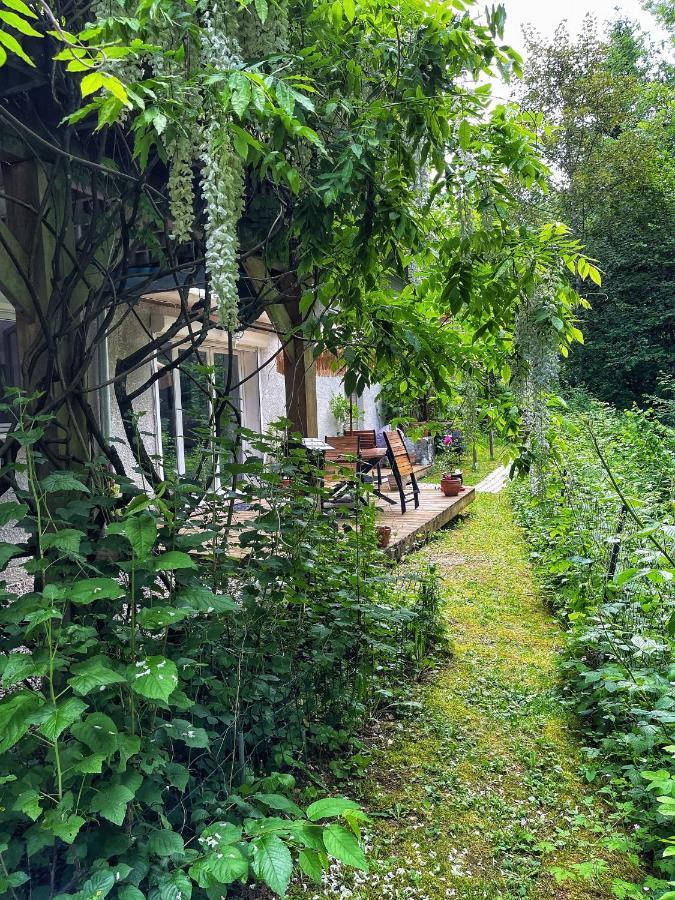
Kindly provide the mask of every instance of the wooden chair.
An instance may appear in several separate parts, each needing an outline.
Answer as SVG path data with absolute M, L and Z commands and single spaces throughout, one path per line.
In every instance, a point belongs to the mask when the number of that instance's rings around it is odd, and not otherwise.
M 358 436 L 360 440 L 359 447 L 359 451 L 375 449 L 377 446 L 376 429 L 369 429 L 355 430 L 345 430 L 344 434 L 351 437 Z M 381 464 L 377 463 L 375 470 L 377 474 L 377 480 L 378 488 L 381 488 L 382 480 Z
M 352 437 L 356 436 L 360 438 L 360 450 L 376 448 L 376 433 L 375 429 L 349 430 L 345 429 L 344 435 Z
M 331 445 L 334 449 L 325 451 L 326 469 L 326 481 L 333 484 L 330 495 L 322 500 L 322 507 L 354 505 L 353 491 L 348 490 L 355 485 L 339 477 L 346 471 L 353 473 L 355 479 L 358 475 L 360 467 L 359 453 L 360 449 L 360 436 L 332 436 L 326 435 L 324 439 L 326 444 Z
M 406 513 L 407 501 L 413 500 L 415 509 L 419 507 L 419 487 L 414 473 L 414 469 L 400 430 L 388 432 L 382 432 L 387 446 L 389 463 L 399 491 L 402 515 Z M 411 490 L 406 490 L 409 486 Z

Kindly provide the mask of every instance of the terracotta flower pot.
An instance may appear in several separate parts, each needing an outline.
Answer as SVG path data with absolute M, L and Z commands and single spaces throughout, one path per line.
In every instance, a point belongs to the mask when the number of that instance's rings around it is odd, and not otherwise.
M 440 486 L 443 493 L 446 497 L 458 496 L 462 489 L 462 483 L 460 479 L 454 476 L 447 475 L 442 478 Z
M 377 525 L 378 546 L 381 548 L 386 548 L 390 542 L 391 534 L 391 527 L 387 525 Z

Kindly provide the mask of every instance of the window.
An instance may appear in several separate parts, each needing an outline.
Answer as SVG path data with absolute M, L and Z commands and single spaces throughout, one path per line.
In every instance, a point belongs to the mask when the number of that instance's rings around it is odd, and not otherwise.
M 260 430 L 260 405 L 257 374 L 258 356 L 256 351 L 238 351 L 231 355 L 214 346 L 207 346 L 174 369 L 161 377 L 156 386 L 156 400 L 161 438 L 162 463 L 166 473 L 174 472 L 200 481 L 211 480 L 219 487 L 219 459 L 214 452 L 214 436 L 216 431 L 226 439 L 236 418 L 232 406 L 237 410 L 243 426 L 256 431 Z M 220 410 L 214 408 L 215 387 L 221 393 L 229 383 L 232 387 L 229 398 L 231 403 Z M 166 365 L 167 354 L 158 360 L 159 366 Z M 217 413 L 221 417 L 216 430 L 214 417 Z M 173 349 L 174 358 L 180 351 Z

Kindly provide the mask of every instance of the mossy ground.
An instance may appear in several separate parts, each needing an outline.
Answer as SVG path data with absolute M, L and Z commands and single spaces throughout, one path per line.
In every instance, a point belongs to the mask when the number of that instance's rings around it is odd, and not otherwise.
M 572 721 L 558 698 L 560 631 L 544 607 L 528 562 L 524 541 L 512 518 L 507 495 L 480 495 L 466 520 L 438 537 L 408 561 L 410 568 L 432 560 L 441 573 L 453 654 L 412 697 L 422 704 L 411 716 L 377 723 L 372 735 L 373 761 L 364 778 L 342 785 L 343 792 L 359 799 L 374 819 L 369 832 L 371 872 L 362 876 L 334 870 L 324 887 L 302 886 L 298 895 L 312 897 L 393 898 L 496 898 L 583 900 L 614 897 L 618 882 L 639 880 L 640 874 L 629 840 L 613 823 L 609 811 L 580 775 L 581 759 Z

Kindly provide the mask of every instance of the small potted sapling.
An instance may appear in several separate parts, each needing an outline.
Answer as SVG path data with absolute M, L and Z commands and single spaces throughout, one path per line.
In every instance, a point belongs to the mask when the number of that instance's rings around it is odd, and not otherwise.
M 363 417 L 363 413 L 350 397 L 345 396 L 344 394 L 336 393 L 329 399 L 329 408 L 331 413 L 336 421 L 338 427 L 338 431 L 343 431 L 350 430 L 355 427 L 358 428 Z

